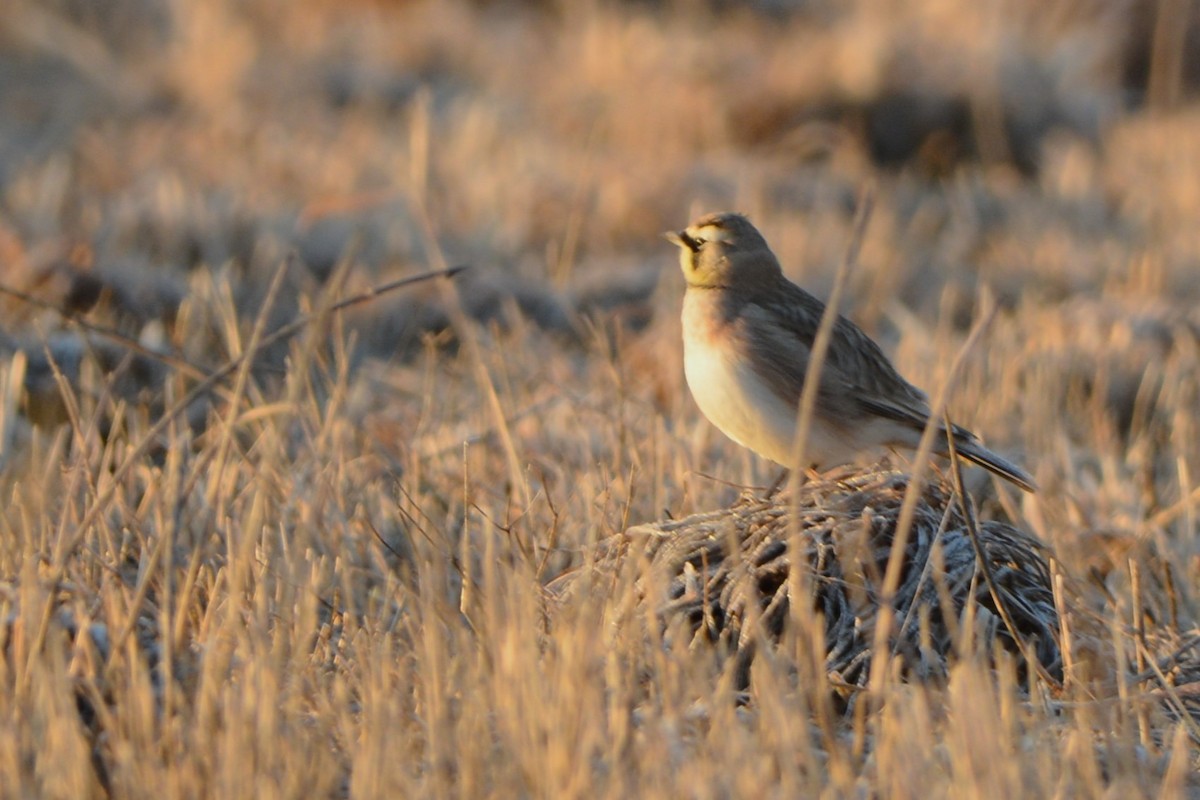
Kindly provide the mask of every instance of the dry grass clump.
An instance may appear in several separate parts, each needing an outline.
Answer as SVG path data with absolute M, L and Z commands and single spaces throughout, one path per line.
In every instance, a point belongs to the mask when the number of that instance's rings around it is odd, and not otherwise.
M 633 570 L 639 594 L 638 606 L 613 610 L 610 624 L 621 626 L 659 619 L 668 645 L 678 636 L 690 651 L 711 642 L 737 659 L 737 683 L 747 688 L 754 653 L 760 644 L 808 634 L 805 624 L 821 627 L 808 643 L 824 647 L 823 662 L 831 688 L 846 701 L 868 686 L 874 649 L 882 643 L 901 674 L 923 680 L 947 678 L 953 657 L 1000 647 L 1037 662 L 1043 674 L 1061 680 L 1060 630 L 1053 581 L 1044 546 L 1028 534 L 995 519 L 982 523 L 977 531 L 988 575 L 980 569 L 969 527 L 950 488 L 936 484 L 922 486 L 907 530 L 897 586 L 889 588 L 886 575 L 909 482 L 906 474 L 882 466 L 862 471 L 845 468 L 804 483 L 793 498 L 746 494 L 732 507 L 633 528 L 601 544 L 601 555 L 590 566 L 599 574 L 585 576 L 588 586 L 623 585 L 619 572 Z M 882 605 L 891 609 L 881 624 L 896 627 L 877 639 Z M 559 579 L 564 591 L 585 577 L 576 574 Z

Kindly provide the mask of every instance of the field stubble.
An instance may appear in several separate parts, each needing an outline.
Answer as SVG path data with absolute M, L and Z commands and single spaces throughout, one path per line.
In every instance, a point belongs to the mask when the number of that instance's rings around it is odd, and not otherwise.
M 11 4 L 0 12 L 0 253 L 3 282 L 76 314 L 76 320 L 6 297 L 0 340 L 0 719 L 0 782 L 13 796 L 816 796 L 1174 795 L 1197 791 L 1197 483 L 1200 459 L 1199 109 L 1186 103 L 1191 65 L 1160 32 L 1144 103 L 1128 101 L 1130 65 L 1140 63 L 1122 14 L 1066 2 L 1049 18 L 1032 2 L 1006 12 L 935 2 L 782 15 L 677 4 L 256 3 L 119 1 L 105 20 L 67 1 Z M 597 544 L 642 523 L 728 508 L 772 471 L 703 423 L 682 380 L 675 254 L 655 237 L 701 210 L 733 207 L 753 215 L 793 278 L 824 297 L 850 235 L 855 198 L 873 182 L 877 206 L 847 289 L 847 308 L 915 384 L 937 390 L 989 290 L 1001 311 L 950 392 L 954 416 L 1030 468 L 1042 486 L 1036 497 L 1006 496 L 969 475 L 983 516 L 1032 533 L 1049 546 L 1063 676 L 1033 677 L 1018 656 L 962 646 L 935 681 L 907 681 L 898 661 L 870 685 L 869 702 L 834 703 L 819 626 L 799 626 L 745 663 L 670 635 L 636 569 L 562 604 L 555 580 L 592 561 Z M 471 269 L 331 313 L 333 303 L 401 276 L 459 263 Z M 262 349 L 272 331 L 308 312 L 312 324 Z M 224 363 L 230 372 L 206 392 L 188 393 Z

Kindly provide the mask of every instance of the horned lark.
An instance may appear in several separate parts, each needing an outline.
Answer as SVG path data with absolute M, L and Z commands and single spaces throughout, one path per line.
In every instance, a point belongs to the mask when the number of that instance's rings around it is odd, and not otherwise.
M 684 230 L 665 235 L 681 249 L 680 261 L 687 285 L 682 314 L 686 379 L 699 408 L 718 429 L 740 444 L 788 468 L 798 422 L 798 407 L 812 346 L 825 304 L 785 278 L 777 259 L 758 230 L 740 214 L 722 213 L 701 217 Z M 875 343 L 856 324 L 838 316 L 822 369 L 812 424 L 804 451 L 808 462 L 825 468 L 851 462 L 861 453 L 882 448 L 915 449 L 931 412 L 926 395 L 910 384 L 898 373 Z M 1036 488 L 1028 472 L 984 448 L 972 432 L 955 425 L 953 433 L 957 453 L 1029 492 Z M 947 448 L 944 428 L 938 440 L 943 456 Z

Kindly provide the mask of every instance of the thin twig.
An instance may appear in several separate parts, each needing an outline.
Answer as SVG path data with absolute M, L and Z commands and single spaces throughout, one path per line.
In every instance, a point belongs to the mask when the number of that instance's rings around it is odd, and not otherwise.
M 6 285 L 0 283 L 0 293 L 17 299 L 28 305 L 55 312 L 63 319 L 90 333 L 96 334 L 140 355 L 175 368 L 193 378 L 203 379 L 207 374 L 204 368 L 184 358 L 152 349 L 136 339 L 113 328 L 88 321 L 81 313 L 63 308 L 51 302 Z
M 91 333 L 101 336 L 142 356 L 175 368 L 193 378 L 206 381 L 212 375 L 205 368 L 179 356 L 158 351 L 115 329 L 88 321 L 81 314 L 62 308 L 55 304 L 4 284 L 0 283 L 0 293 L 13 297 L 30 305 L 57 313 L 65 320 Z M 292 322 L 272 332 L 264 341 L 263 348 L 298 331 L 322 314 L 338 311 L 376 299 L 381 296 L 416 283 L 438 277 L 452 277 L 468 268 L 466 264 L 426 272 L 385 283 L 333 304 L 329 308 L 302 315 Z M 237 368 L 235 364 L 229 371 Z

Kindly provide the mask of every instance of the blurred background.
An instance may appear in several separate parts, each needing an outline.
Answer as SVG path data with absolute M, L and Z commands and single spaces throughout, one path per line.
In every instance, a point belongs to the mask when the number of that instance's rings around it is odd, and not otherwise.
M 855 197 L 869 178 L 881 181 L 883 199 L 863 261 L 869 266 L 854 301 L 869 327 L 893 294 L 915 312 L 939 301 L 928 280 L 959 285 L 966 297 L 983 277 L 1014 302 L 1018 293 L 1043 303 L 1094 289 L 1145 253 L 1180 292 L 1196 292 L 1199 182 L 1200 7 L 1191 0 L 910 1 L 438 2 L 285 0 L 9 0 L 0 11 L 0 274 L 8 283 L 68 297 L 82 307 L 103 287 L 137 325 L 172 313 L 196 267 L 269 274 L 291 249 L 319 283 L 355 241 L 357 269 L 376 275 L 430 266 L 432 242 L 417 218 L 425 214 L 448 260 L 472 263 L 522 297 L 553 289 L 534 312 L 546 326 L 565 325 L 554 304 L 622 303 L 648 291 L 672 256 L 656 237 L 700 211 L 733 208 L 749 213 L 767 232 L 793 276 L 820 293 L 842 248 Z M 386 352 L 404 331 L 387 330 L 372 341 Z M 23 317 L 10 307 L 3 322 L 10 335 Z

